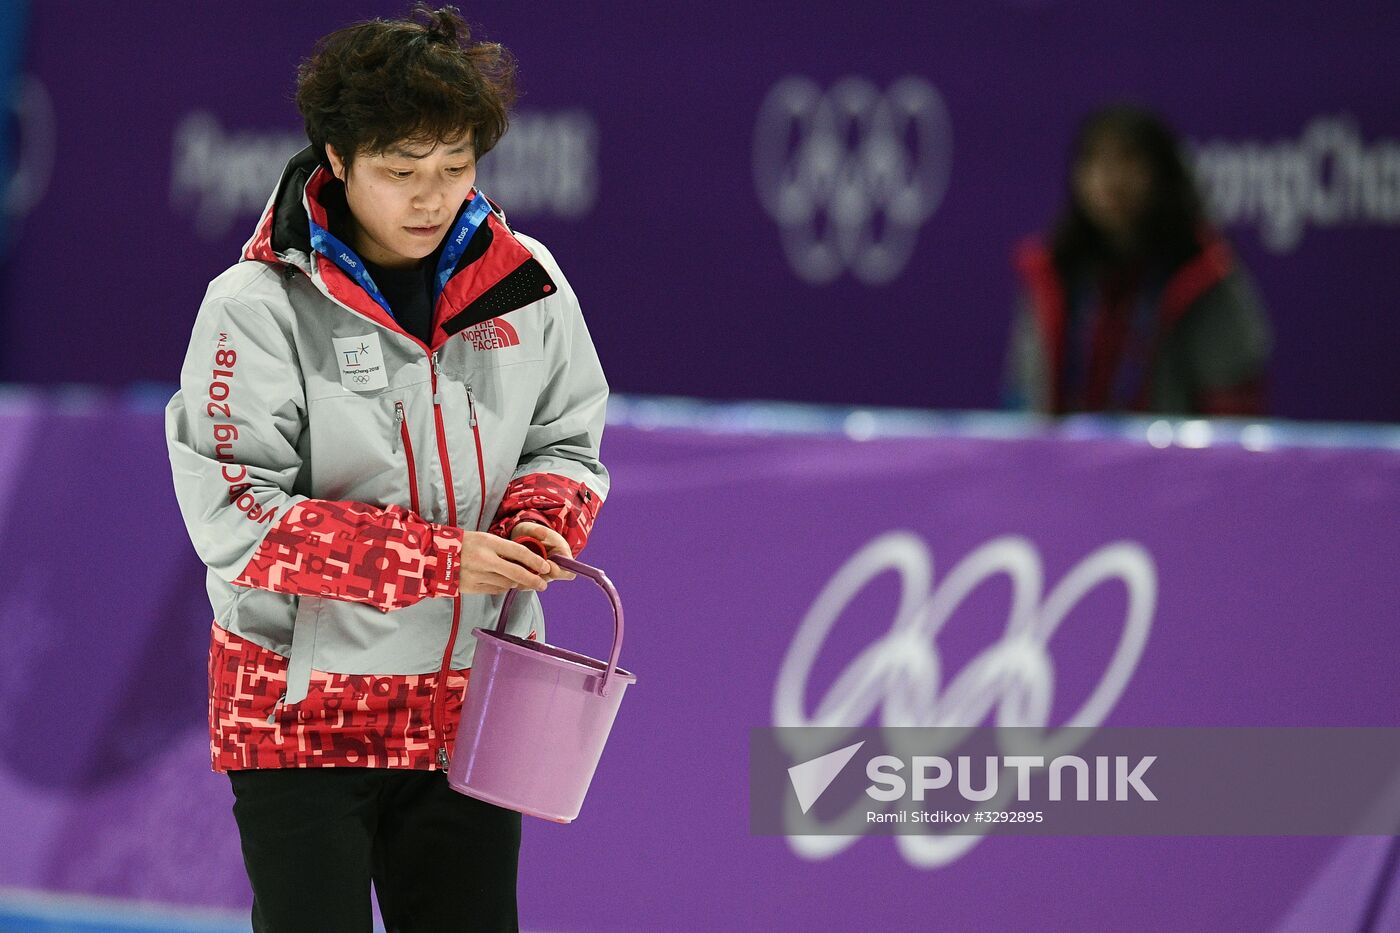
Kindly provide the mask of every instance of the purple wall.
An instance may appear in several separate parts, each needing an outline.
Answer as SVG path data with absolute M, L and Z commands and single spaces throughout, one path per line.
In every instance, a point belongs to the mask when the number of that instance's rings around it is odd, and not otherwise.
M 1048 222 L 1060 199 L 1063 156 L 1076 117 L 1098 101 L 1127 94 L 1160 107 L 1208 156 L 1203 168 L 1239 253 L 1258 279 L 1278 327 L 1275 412 L 1289 417 L 1400 420 L 1400 340 L 1390 315 L 1400 221 L 1400 69 L 1387 36 L 1400 32 L 1400 6 L 1372 2 L 1282 7 L 1275 3 L 1138 5 L 1030 0 L 953 4 L 763 6 L 726 0 L 687 13 L 653 5 L 475 4 L 467 12 L 519 54 L 525 97 L 510 147 L 486 161 L 483 185 L 503 202 L 516 225 L 548 242 L 578 289 L 614 385 L 619 391 L 939 407 L 995 407 L 1012 290 L 1008 253 L 1016 239 Z M 36 7 L 33 17 L 16 248 L 4 290 L 0 380 L 106 382 L 172 379 L 204 284 L 234 259 L 300 126 L 290 96 L 295 63 L 327 29 L 369 14 L 397 14 L 401 5 L 352 0 L 319 17 L 281 4 Z M 782 165 L 761 162 L 762 140 L 786 135 L 765 102 L 784 78 L 802 79 L 829 103 L 840 79 L 867 130 L 829 138 L 827 167 L 780 196 Z M 785 250 L 801 243 L 804 206 L 830 207 L 839 190 L 854 196 L 814 229 L 856 246 L 799 274 Z M 904 159 L 918 183 L 890 215 L 876 167 Z M 881 101 L 917 118 L 902 134 L 879 133 Z M 859 240 L 875 228 L 891 235 L 884 266 Z M 871 226 L 856 221 L 865 207 L 879 211 Z M 857 159 L 854 140 L 877 141 Z
M 762 929 L 935 929 L 1354 930 L 1383 883 L 1386 838 L 990 838 L 936 865 L 922 864 L 892 838 L 865 837 L 827 858 L 809 858 L 786 838 L 749 835 L 748 730 L 776 725 L 788 700 L 812 718 L 858 654 L 890 629 L 901 598 L 897 575 L 880 570 L 849 594 L 798 694 L 781 685 L 821 591 L 862 551 L 932 563 L 929 598 L 977 553 L 1015 554 L 1043 572 L 1037 615 L 1071 573 L 1103 548 L 1126 543 L 1153 596 L 1141 651 L 1119 652 L 1126 603 L 1123 583 L 1111 577 L 1078 599 L 1046 647 L 1054 666 L 1049 726 L 1059 726 L 1104 682 L 1121 682 L 1092 723 L 1123 726 L 1400 726 L 1397 686 L 1400 450 L 1152 446 L 1123 440 L 1033 436 L 998 441 L 949 436 L 855 440 L 829 434 L 774 436 L 612 425 L 603 448 L 615 485 L 583 558 L 609 572 L 628 610 L 622 663 L 639 677 L 627 694 L 579 821 L 567 827 L 527 820 L 520 897 L 527 927 L 578 930 L 675 930 Z M 0 886 L 234 908 L 248 904 L 225 779 L 208 773 L 204 691 L 209 615 L 201 572 L 173 503 L 156 405 L 27 393 L 0 399 L 0 827 Z M 926 685 L 934 696 L 1006 634 L 1010 584 L 994 573 L 960 601 L 930 645 L 944 680 Z M 544 597 L 550 642 L 605 657 L 608 614 L 602 595 L 585 582 L 555 585 Z M 1367 929 L 1400 933 L 1400 902 L 1391 897 L 1389 917 Z

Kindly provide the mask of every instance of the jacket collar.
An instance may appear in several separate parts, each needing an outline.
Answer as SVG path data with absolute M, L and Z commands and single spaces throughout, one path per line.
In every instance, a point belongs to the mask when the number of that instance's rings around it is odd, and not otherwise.
M 321 165 L 310 145 L 289 159 L 251 238 L 244 244 L 242 260 L 271 263 L 306 274 L 326 296 L 383 326 L 409 336 L 362 287 L 311 246 L 309 218 L 331 231 L 346 230 L 349 214 L 342 183 Z M 472 238 L 443 289 L 434 310 L 433 350 L 463 329 L 552 295 L 557 286 L 523 243 L 515 237 L 498 205 L 488 200 L 493 210 Z

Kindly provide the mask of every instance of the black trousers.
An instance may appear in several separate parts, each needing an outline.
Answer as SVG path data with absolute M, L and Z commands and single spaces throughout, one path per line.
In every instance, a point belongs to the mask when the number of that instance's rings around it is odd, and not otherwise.
M 388 933 L 468 931 L 518 931 L 516 884 L 521 831 L 521 814 L 451 791 L 443 771 L 311 767 L 228 772 L 236 796 L 233 812 L 238 825 L 245 864 L 254 894 L 252 922 L 255 933 L 369 933 L 372 929 L 370 890 L 372 880 Z

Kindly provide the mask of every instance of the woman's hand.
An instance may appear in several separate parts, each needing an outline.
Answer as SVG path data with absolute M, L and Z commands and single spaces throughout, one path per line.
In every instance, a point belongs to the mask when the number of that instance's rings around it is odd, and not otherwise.
M 512 542 L 524 537 L 534 538 L 544 544 L 548 554 L 552 556 L 561 556 L 572 559 L 573 555 L 571 549 L 565 539 L 553 529 L 536 522 L 522 521 L 511 532 Z M 565 570 L 553 561 L 547 561 L 548 569 L 544 576 L 548 580 L 571 580 L 576 578 L 576 573 Z
M 459 591 L 464 594 L 474 593 L 500 595 L 515 587 L 541 591 L 545 590 L 551 569 L 557 573 L 560 568 L 525 546 L 490 533 L 469 531 L 463 533 Z

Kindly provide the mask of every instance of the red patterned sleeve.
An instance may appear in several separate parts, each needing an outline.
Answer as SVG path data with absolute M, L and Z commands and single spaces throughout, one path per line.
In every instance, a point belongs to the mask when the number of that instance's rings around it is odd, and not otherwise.
M 383 611 L 406 607 L 428 597 L 458 594 L 460 554 L 464 533 L 458 528 L 430 523 L 400 505 L 381 508 L 357 502 L 309 499 L 296 503 L 268 533 L 234 584 L 267 589 L 286 594 L 321 596 L 369 604 Z
M 603 500 L 585 485 L 562 475 L 551 473 L 531 473 L 516 479 L 509 484 L 490 529 L 491 533 L 508 538 L 519 523 L 529 521 L 540 523 L 559 533 L 567 542 L 574 556 L 578 556 L 586 543 L 594 521 Z

